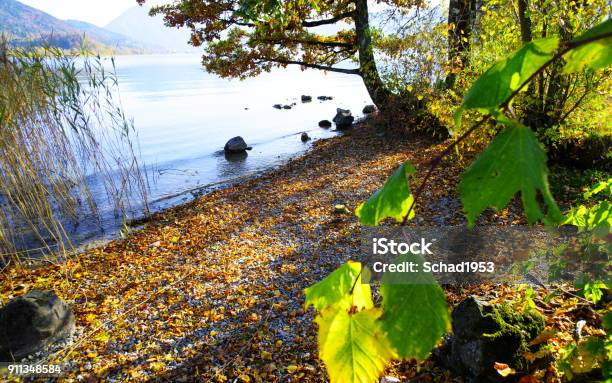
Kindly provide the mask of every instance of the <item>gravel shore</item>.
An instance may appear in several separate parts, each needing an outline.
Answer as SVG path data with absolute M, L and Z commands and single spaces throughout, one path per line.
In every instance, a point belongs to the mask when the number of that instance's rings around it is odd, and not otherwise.
M 71 368 L 65 381 L 141 381 L 148 379 L 164 381 L 273 382 L 325 382 L 327 374 L 317 357 L 316 330 L 312 322 L 313 312 L 303 310 L 303 289 L 319 280 L 360 251 L 360 228 L 355 215 L 335 212 L 335 204 L 343 204 L 351 211 L 380 187 L 395 168 L 408 159 L 423 173 L 426 163 L 444 148 L 425 138 L 402 139 L 382 137 L 372 126 L 364 125 L 341 136 L 316 142 L 309 153 L 266 175 L 202 197 L 184 205 L 159 213 L 143 228 L 128 237 L 88 251 L 60 264 L 46 265 L 35 270 L 8 270 L 0 283 L 0 298 L 3 303 L 34 288 L 55 290 L 60 297 L 73 305 L 80 334 L 71 344 L 49 355 L 50 362 L 69 363 Z M 453 190 L 465 160 L 454 158 L 444 162 L 432 180 L 416 210 L 418 217 L 413 224 L 446 225 L 464 222 L 461 208 Z M 483 219 L 501 223 L 518 222 L 511 210 L 496 215 L 491 213 Z M 421 375 L 434 366 L 427 360 L 420 367 Z M 449 302 L 457 299 L 449 292 Z

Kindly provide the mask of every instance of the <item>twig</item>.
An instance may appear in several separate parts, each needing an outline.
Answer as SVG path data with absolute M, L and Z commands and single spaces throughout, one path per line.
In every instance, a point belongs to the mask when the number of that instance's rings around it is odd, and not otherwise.
M 410 207 L 402 222 L 402 225 L 406 225 L 409 217 L 415 205 L 417 200 L 423 192 L 427 182 L 432 175 L 437 166 L 441 163 L 442 159 L 452 151 L 458 144 L 464 140 L 474 131 L 490 119 L 491 115 L 485 115 L 483 119 L 461 135 L 459 138 L 452 143 L 441 153 L 429 162 L 430 166 L 428 171 L 425 176 L 423 180 L 414 194 L 414 198 Z

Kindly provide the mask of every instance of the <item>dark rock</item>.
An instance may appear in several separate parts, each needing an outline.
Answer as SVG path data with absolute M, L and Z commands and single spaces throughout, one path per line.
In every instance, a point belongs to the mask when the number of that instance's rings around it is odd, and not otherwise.
M 238 136 L 230 139 L 226 144 L 223 151 L 231 153 L 236 153 L 243 152 L 249 148 L 245 141 L 242 137 Z
M 363 114 L 370 114 L 376 112 L 377 109 L 375 105 L 371 104 L 365 106 L 362 111 Z
M 277 104 L 273 105 L 273 107 L 280 110 L 281 108 L 282 110 L 282 105 L 280 104 Z
M 306 142 L 310 140 L 311 139 L 307 133 L 305 132 L 301 134 L 301 140 L 302 142 Z
M 337 108 L 337 113 L 335 117 L 334 116 L 333 121 L 336 125 L 336 128 L 340 130 L 351 128 L 354 120 L 354 118 L 352 115 L 350 110 L 346 110 L 339 108 Z
M 544 330 L 544 318 L 536 311 L 525 313 L 518 312 L 507 304 L 493 305 L 481 301 L 474 297 L 470 297 L 459 304 L 452 313 L 452 319 L 453 333 L 443 348 L 440 357 L 442 364 L 457 374 L 466 376 L 479 382 L 499 382 L 502 378 L 493 367 L 496 362 L 507 364 L 518 371 L 524 370 L 529 363 L 523 358 L 523 353 L 530 350 L 528 343 Z
M 289 110 L 290 109 L 292 109 L 292 105 L 285 105 L 284 104 L 283 109 Z
M 322 101 L 333 100 L 333 97 L 329 96 L 318 96 L 317 99 Z
M 51 291 L 33 290 L 23 296 L 16 298 L 0 309 L 0 361 L 7 362 L 21 359 L 30 354 L 40 351 L 47 345 L 69 336 L 74 332 L 75 320 L 71 308 L 57 297 L 55 293 Z
M 326 128 L 330 128 L 332 125 L 332 123 L 328 120 L 322 120 L 318 122 L 319 127 Z
M 304 102 L 311 102 L 312 100 L 312 96 L 306 95 L 302 95 L 301 97 L 301 101 Z
M 229 162 L 233 162 L 237 163 L 242 162 L 246 160 L 249 154 L 245 151 L 237 152 L 227 152 L 227 150 L 224 154 L 225 159 Z

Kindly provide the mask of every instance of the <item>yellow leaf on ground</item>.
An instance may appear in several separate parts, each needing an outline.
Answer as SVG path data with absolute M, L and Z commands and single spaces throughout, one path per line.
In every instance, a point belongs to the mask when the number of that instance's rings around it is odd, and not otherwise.
M 507 377 L 507 376 L 515 374 L 516 372 L 515 370 L 506 364 L 496 362 L 494 366 L 495 369 L 498 373 L 500 375 L 503 377 Z
M 271 360 L 272 358 L 272 354 L 269 352 L 265 351 L 261 351 L 261 355 L 262 359 L 264 359 Z
M 156 372 L 163 371 L 161 370 L 165 369 L 165 364 L 162 362 L 154 362 L 150 364 L 151 371 L 152 370 Z
M 295 365 L 290 365 L 286 367 L 287 372 L 288 372 L 292 374 L 297 371 L 299 367 Z

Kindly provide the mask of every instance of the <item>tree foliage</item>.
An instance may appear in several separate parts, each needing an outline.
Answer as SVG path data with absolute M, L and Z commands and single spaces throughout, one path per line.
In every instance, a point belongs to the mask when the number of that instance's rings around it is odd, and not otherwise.
M 368 1 L 364 0 L 323 1 L 317 0 L 279 1 L 226 0 L 222 1 L 194 0 L 182 0 L 175 3 L 154 7 L 151 14 L 163 14 L 166 25 L 174 27 L 188 27 L 191 31 L 191 44 L 195 46 L 205 45 L 202 61 L 207 70 L 225 77 L 247 78 L 269 71 L 273 68 L 297 65 L 302 67 L 357 75 L 361 76 L 374 102 L 380 106 L 390 95 L 379 76 L 373 53 L 372 38 L 373 32 L 369 25 Z M 405 9 L 421 4 L 421 0 L 383 0 L 378 3 Z M 319 27 L 334 26 L 335 32 L 330 35 Z M 141 5 L 147 0 L 137 0 Z
M 441 155 L 448 154 L 454 146 L 493 118 L 505 127 L 462 176 L 459 191 L 470 226 L 487 206 L 504 209 L 516 193 L 521 192 L 525 215 L 531 224 L 541 219 L 545 224 L 553 226 L 562 223 L 562 218 L 548 186 L 546 155 L 531 128 L 505 115 L 513 99 L 535 78 L 545 70 L 563 59 L 565 68 L 600 69 L 609 64 L 606 42 L 612 37 L 610 29 L 612 21 L 606 21 L 573 40 L 564 42 L 555 37 L 530 42 L 507 58 L 495 64 L 472 84 L 456 114 L 457 124 L 466 110 L 475 109 L 486 115 L 452 143 Z M 380 318 L 378 309 L 366 304 L 361 311 L 351 304 L 354 288 L 339 299 L 338 289 L 330 290 L 333 284 L 329 277 L 306 291 L 308 301 L 311 290 L 317 291 L 317 297 L 335 296 L 338 300 L 326 308 L 319 308 L 319 342 L 322 357 L 333 381 L 374 382 L 382 370 L 378 364 L 394 355 L 400 358 L 425 358 L 447 329 L 449 320 L 443 292 L 430 274 L 427 281 L 397 280 L 399 274 L 388 274 L 383 277 L 380 289 L 383 298 Z M 416 171 L 409 163 L 401 165 L 380 190 L 355 211 L 363 224 L 377 225 L 387 217 L 405 221 L 413 215 L 413 208 L 423 189 L 422 184 L 413 196 L 408 187 L 407 177 Z M 610 206 L 605 202 L 592 210 L 583 207 L 573 211 L 564 221 L 609 231 Z M 357 342 L 355 337 L 362 337 L 378 355 L 369 355 L 366 360 L 359 359 L 363 364 L 354 362 L 363 355 L 348 354 L 349 345 L 359 347 L 365 343 Z M 589 191 L 589 196 L 608 190 L 610 185 L 601 184 Z M 338 269 L 355 274 L 358 266 L 353 263 Z M 330 323 L 337 320 L 344 333 L 330 331 Z M 439 158 L 432 163 L 428 176 L 440 162 Z M 383 346 L 387 341 L 395 353 L 391 354 Z M 542 197 L 546 210 L 541 205 L 538 197 Z M 330 276 L 338 280 L 337 270 Z M 586 65 L 585 56 L 592 59 Z M 328 344 L 336 344 L 335 348 L 328 348 Z M 358 283 L 359 273 L 353 282 Z M 331 306 L 333 315 L 327 313 Z M 360 332 L 352 332 L 359 326 Z M 345 281 L 339 286 L 348 286 Z M 380 327 L 375 326 L 380 319 Z

